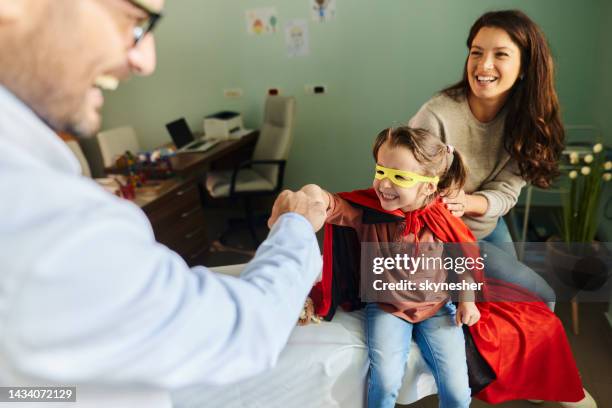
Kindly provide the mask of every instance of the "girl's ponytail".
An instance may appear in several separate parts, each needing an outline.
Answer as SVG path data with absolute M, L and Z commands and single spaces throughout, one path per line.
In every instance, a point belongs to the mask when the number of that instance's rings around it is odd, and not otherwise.
M 452 145 L 446 145 L 447 152 L 446 157 L 447 159 L 446 170 L 440 177 L 438 184 L 438 193 L 444 195 L 451 191 L 463 188 L 467 177 L 467 171 L 461 155 Z

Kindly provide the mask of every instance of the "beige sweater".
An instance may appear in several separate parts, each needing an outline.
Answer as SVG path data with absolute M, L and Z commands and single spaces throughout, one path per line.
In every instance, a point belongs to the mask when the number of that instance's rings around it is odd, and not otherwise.
M 466 193 L 482 195 L 488 200 L 488 209 L 483 216 L 476 217 L 464 216 L 463 220 L 479 239 L 485 237 L 495 228 L 498 218 L 506 214 L 516 203 L 521 190 L 526 183 L 520 175 L 516 161 L 511 159 L 504 147 L 503 138 L 503 130 L 505 115 L 504 109 L 492 121 L 485 123 L 479 121 L 473 116 L 465 96 L 458 101 L 440 93 L 426 102 L 409 122 L 409 126 L 426 129 L 441 138 L 443 142 L 453 145 L 462 155 L 468 171 L 467 181 L 464 188 Z

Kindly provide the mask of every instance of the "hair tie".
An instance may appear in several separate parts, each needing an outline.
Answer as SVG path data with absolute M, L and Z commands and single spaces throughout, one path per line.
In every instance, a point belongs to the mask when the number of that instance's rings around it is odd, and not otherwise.
M 446 145 L 447 155 L 447 163 L 446 170 L 448 171 L 450 169 L 454 159 L 454 153 L 455 149 L 453 145 L 448 144 Z

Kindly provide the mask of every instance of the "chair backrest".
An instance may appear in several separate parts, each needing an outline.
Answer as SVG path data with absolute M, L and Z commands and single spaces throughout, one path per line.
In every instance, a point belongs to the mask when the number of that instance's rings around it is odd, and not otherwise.
M 104 167 L 109 167 L 115 164 L 116 158 L 128 151 L 129 151 L 135 154 L 140 150 L 140 146 L 134 130 L 132 127 L 127 126 L 108 130 L 98 133 L 97 138 L 103 161 Z
M 287 160 L 290 148 L 292 143 L 294 122 L 296 107 L 296 102 L 294 97 L 275 96 L 269 96 L 266 100 L 264 114 L 264 119 L 253 155 L 253 160 Z M 274 184 L 276 184 L 278 173 L 278 166 L 262 165 L 260 166 L 253 166 L 253 169 Z
M 77 140 L 66 140 L 65 142 L 74 154 L 78 160 L 81 166 L 83 176 L 91 178 L 91 170 L 88 162 L 84 155 L 84 154 Z

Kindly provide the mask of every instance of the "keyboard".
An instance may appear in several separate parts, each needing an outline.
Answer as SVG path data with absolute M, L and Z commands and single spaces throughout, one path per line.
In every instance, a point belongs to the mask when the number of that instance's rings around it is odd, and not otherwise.
M 201 152 L 205 152 L 209 150 L 215 146 L 219 143 L 220 143 L 220 140 L 209 140 L 207 141 L 200 141 L 193 144 L 186 148 L 180 149 L 179 149 L 177 153 L 186 153 Z

